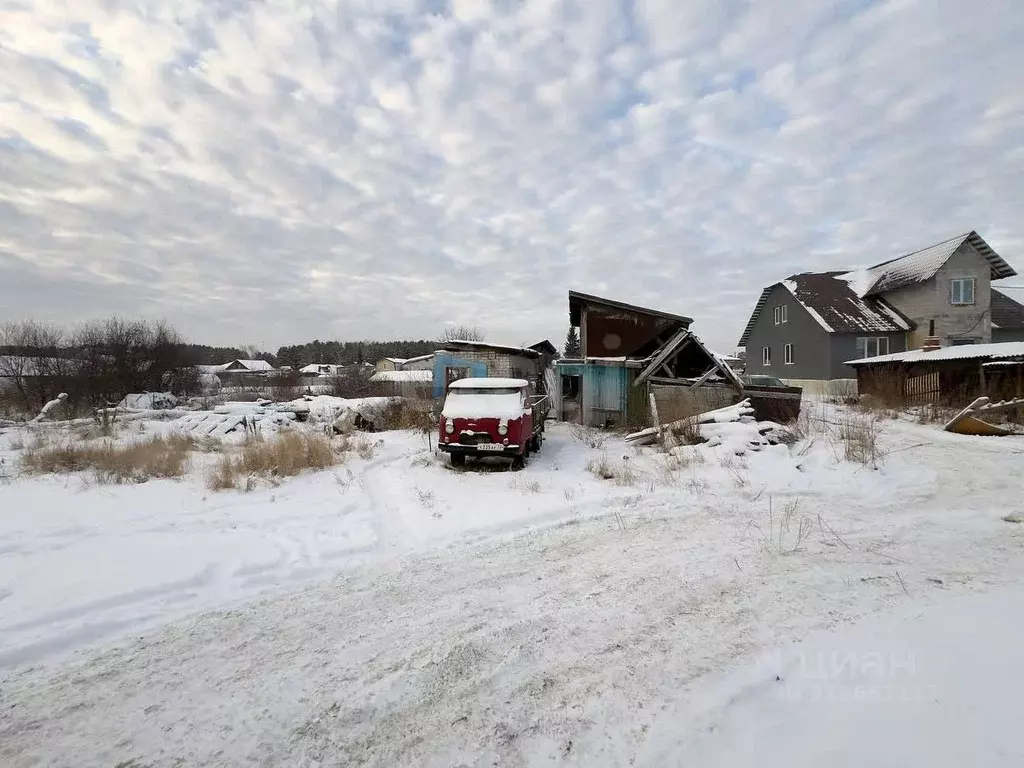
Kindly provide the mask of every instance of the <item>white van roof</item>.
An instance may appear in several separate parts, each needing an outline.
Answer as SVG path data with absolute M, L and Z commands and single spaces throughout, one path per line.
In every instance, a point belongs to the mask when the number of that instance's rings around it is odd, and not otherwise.
M 450 389 L 460 389 L 464 388 L 479 389 L 494 389 L 521 388 L 529 386 L 528 381 L 522 379 L 502 378 L 470 378 L 456 380 L 450 384 Z

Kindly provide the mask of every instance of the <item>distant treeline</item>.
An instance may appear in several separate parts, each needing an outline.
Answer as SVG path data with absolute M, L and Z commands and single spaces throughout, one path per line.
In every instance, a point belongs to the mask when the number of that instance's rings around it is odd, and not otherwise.
M 389 357 L 406 359 L 429 354 L 437 350 L 438 342 L 429 340 L 377 342 L 371 341 L 349 342 L 315 340 L 311 343 L 281 347 L 272 361 L 278 365 L 288 365 L 299 368 L 311 363 L 340 364 L 375 363 L 382 358 Z

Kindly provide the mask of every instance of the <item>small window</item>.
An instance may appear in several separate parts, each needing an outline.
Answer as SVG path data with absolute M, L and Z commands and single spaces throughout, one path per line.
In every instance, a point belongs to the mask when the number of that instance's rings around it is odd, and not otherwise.
M 951 304 L 956 305 L 973 305 L 975 302 L 975 278 L 957 278 L 950 281 L 950 294 Z
M 775 306 L 774 311 L 774 323 L 777 325 L 789 322 L 788 321 L 788 305 L 783 305 Z
M 786 343 L 784 346 L 784 361 L 786 365 L 790 365 L 794 364 L 794 360 L 793 345 L 790 343 Z
M 857 339 L 857 357 L 861 359 L 879 356 L 889 354 L 889 341 L 888 337 L 862 337 Z
M 771 366 L 771 352 L 770 347 L 766 346 L 762 348 L 762 366 Z

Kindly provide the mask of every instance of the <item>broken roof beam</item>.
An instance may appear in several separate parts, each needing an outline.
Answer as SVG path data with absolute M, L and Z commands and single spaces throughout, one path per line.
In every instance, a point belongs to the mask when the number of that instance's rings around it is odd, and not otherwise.
M 668 362 L 676 355 L 683 350 L 692 339 L 693 335 L 689 330 L 683 329 L 672 338 L 653 359 L 651 363 L 635 380 L 634 386 L 642 386 L 655 372 L 664 367 L 671 377 L 672 373 L 668 366 Z

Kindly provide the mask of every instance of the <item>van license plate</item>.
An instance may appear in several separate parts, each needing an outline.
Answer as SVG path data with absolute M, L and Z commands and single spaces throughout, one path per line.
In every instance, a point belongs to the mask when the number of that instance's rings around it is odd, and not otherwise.
M 504 446 L 501 444 L 479 444 L 475 447 L 480 451 L 484 451 L 499 452 L 504 450 Z

